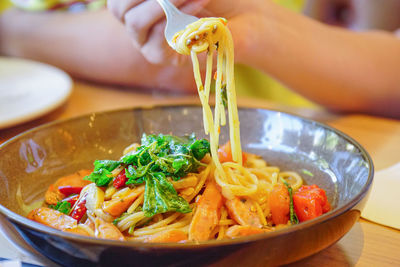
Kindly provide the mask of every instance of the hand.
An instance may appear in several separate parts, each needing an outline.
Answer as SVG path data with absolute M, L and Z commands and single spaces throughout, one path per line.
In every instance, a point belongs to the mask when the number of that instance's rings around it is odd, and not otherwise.
M 154 64 L 180 64 L 189 58 L 176 53 L 167 43 L 164 36 L 164 31 L 166 22 L 164 13 L 158 3 L 154 0 L 123 0 L 108 0 L 108 8 L 120 21 L 124 23 L 133 43 L 141 52 L 148 61 Z M 249 32 L 249 26 L 254 26 L 254 19 L 247 20 L 254 13 L 261 12 L 260 8 L 267 0 L 237 0 L 233 1 L 229 0 L 171 0 L 172 3 L 179 8 L 182 12 L 200 17 L 206 17 L 215 16 L 228 18 L 229 25 L 234 35 L 235 43 L 240 43 L 244 40 L 249 40 L 246 36 Z
M 164 36 L 164 31 L 166 22 L 164 13 L 157 1 L 153 0 L 108 0 L 107 2 L 108 8 L 120 21 L 124 23 L 133 43 L 141 52 L 148 61 L 154 64 L 158 64 L 170 62 L 178 64 L 182 57 L 174 51 L 167 43 Z M 197 15 L 202 8 L 210 1 L 208 0 L 172 0 L 170 1 L 183 12 L 193 15 Z

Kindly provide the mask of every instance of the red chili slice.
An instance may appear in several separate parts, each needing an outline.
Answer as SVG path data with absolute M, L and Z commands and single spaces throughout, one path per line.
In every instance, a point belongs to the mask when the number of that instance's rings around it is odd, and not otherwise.
M 73 194 L 80 194 L 80 193 L 83 188 L 84 187 L 79 187 L 65 186 L 61 186 L 57 188 L 59 189 L 58 190 L 63 194 L 66 196 L 69 196 Z
M 126 184 L 127 178 L 125 173 L 125 169 L 121 171 L 114 180 L 113 182 L 113 186 L 117 189 L 124 187 Z
M 73 207 L 78 199 L 79 199 L 79 195 L 77 194 L 73 194 L 75 195 L 72 195 L 62 200 L 65 201 L 66 201 L 70 203 L 71 205 L 71 207 Z
M 70 216 L 75 219 L 79 222 L 85 214 L 87 210 L 85 205 L 86 203 L 86 198 L 81 198 L 75 205 L 74 209 L 71 212 Z

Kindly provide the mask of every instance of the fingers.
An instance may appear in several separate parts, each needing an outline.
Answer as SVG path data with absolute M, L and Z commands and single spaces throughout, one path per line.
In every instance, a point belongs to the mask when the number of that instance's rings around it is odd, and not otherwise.
M 146 59 L 152 63 L 159 64 L 164 62 L 168 59 L 171 59 L 176 56 L 174 51 L 170 48 L 165 40 L 164 34 L 165 24 L 165 14 L 156 0 L 108 0 L 108 7 L 113 14 L 120 20 L 125 23 L 125 26 L 134 46 L 140 50 Z M 169 0 L 182 11 L 186 13 L 194 15 L 200 11 L 210 0 Z M 179 62 L 176 58 L 173 62 Z
M 145 1 L 146 0 L 108 0 L 107 3 L 107 7 L 116 18 L 121 21 L 124 22 L 124 17 L 127 12 L 139 4 Z
M 166 41 L 163 33 L 165 26 L 165 22 L 161 23 L 157 23 L 151 30 L 147 41 L 139 48 L 144 57 L 151 63 L 156 64 L 160 64 L 164 63 L 173 57 L 176 52 L 171 48 L 169 46 Z
M 151 29 L 143 30 L 143 36 L 137 38 L 142 38 L 140 43 L 136 43 L 140 48 L 141 52 L 145 57 L 148 61 L 154 64 L 160 64 L 168 62 L 176 65 L 180 65 L 184 63 L 184 57 L 176 53 L 167 43 L 164 36 L 164 31 L 166 22 L 167 21 L 163 20 L 156 23 Z M 180 8 L 180 10 L 185 13 L 194 15 L 202 9 L 210 0 L 193 0 L 183 4 Z
M 154 0 L 149 1 L 145 1 L 141 3 L 134 8 L 130 9 L 124 16 L 125 23 L 127 30 L 133 41 L 136 47 L 141 47 L 147 40 L 150 29 L 159 21 L 164 18 L 164 14 L 159 4 Z M 174 4 L 179 6 L 179 5 L 186 0 L 173 0 Z

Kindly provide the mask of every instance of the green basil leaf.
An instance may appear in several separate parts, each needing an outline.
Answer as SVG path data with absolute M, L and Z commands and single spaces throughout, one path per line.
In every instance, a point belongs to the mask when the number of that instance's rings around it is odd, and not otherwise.
M 125 174 L 128 179 L 129 180 L 125 183 L 128 184 L 141 184 L 144 182 L 144 178 L 143 176 L 141 177 L 139 176 L 135 168 L 131 165 L 129 165 L 128 168 L 125 169 Z
M 111 172 L 121 164 L 121 161 L 109 160 L 96 160 L 94 163 L 94 171 L 89 175 L 83 178 L 86 180 L 92 181 L 92 182 L 96 183 L 97 186 L 106 186 L 110 183 L 113 178 L 111 176 Z
M 197 140 L 192 143 L 190 147 L 191 150 L 194 156 L 197 160 L 199 160 L 203 159 L 206 154 L 209 153 L 210 153 L 210 142 L 204 139 L 200 139 L 202 140 Z
M 71 208 L 71 203 L 66 201 L 60 201 L 55 205 L 49 205 L 50 208 L 57 210 L 63 213 L 68 215 L 70 213 L 72 206 Z
M 184 199 L 178 195 L 172 184 L 168 181 L 163 173 L 155 173 L 144 178 L 146 182 L 143 209 L 145 216 L 150 217 L 155 215 L 159 213 L 163 213 L 171 211 L 175 211 L 183 213 L 192 212 L 188 202 Z
M 83 178 L 86 180 L 92 181 L 93 182 L 97 184 L 95 185 L 102 187 L 102 186 L 106 186 L 110 183 L 113 178 L 109 176 L 111 176 L 111 172 L 105 169 L 100 169 L 98 170 L 93 172 L 89 175 Z
M 177 173 L 186 165 L 188 164 L 188 160 L 183 158 L 177 158 L 173 160 L 172 165 L 172 166 L 175 171 L 173 172 Z
M 121 163 L 120 161 L 110 160 L 96 160 L 94 163 L 94 171 L 95 171 L 99 170 L 104 169 L 110 172 L 117 168 Z

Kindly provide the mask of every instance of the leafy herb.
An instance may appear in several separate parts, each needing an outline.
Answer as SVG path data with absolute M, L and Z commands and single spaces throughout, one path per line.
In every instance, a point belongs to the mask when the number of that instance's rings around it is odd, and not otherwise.
M 200 139 L 202 140 L 197 140 L 192 143 L 191 142 L 190 148 L 194 156 L 197 160 L 199 160 L 203 159 L 206 154 L 210 152 L 210 145 L 208 141 L 204 139 Z
M 159 213 L 164 213 L 170 211 L 175 211 L 183 213 L 192 212 L 187 201 L 178 195 L 172 184 L 168 181 L 163 173 L 159 172 L 160 173 L 153 173 L 146 176 L 146 183 L 144 199 L 143 210 L 145 212 L 145 216 L 151 217 Z
M 196 140 L 194 134 L 186 138 L 181 138 L 170 135 L 146 135 L 144 134 L 142 138 L 142 145 L 133 153 L 126 155 L 121 159 L 124 164 L 130 164 L 134 167 L 129 167 L 126 169 L 126 173 L 128 180 L 126 184 L 140 184 L 147 175 L 160 172 L 173 179 L 174 180 L 178 180 L 191 172 L 196 172 L 199 167 L 203 165 L 200 161 L 210 150 L 210 146 L 208 141 L 204 139 L 200 140 Z
M 121 216 L 113 220 L 113 224 L 116 225 L 122 220 L 124 219 L 129 215 L 130 215 L 129 213 L 125 212 L 121 215 Z
M 170 211 L 177 211 L 183 213 L 187 213 L 191 211 L 190 207 L 186 200 L 179 196 L 173 186 L 166 177 L 169 177 L 176 181 L 187 175 L 189 172 L 197 172 L 199 167 L 205 165 L 199 161 L 210 151 L 210 144 L 206 139 L 197 140 L 194 134 L 182 138 L 170 135 L 149 135 L 143 134 L 141 144 L 135 151 L 123 156 L 119 161 L 105 160 L 97 160 L 94 164 L 95 167 L 93 173 L 84 178 L 86 179 L 95 182 L 97 186 L 107 186 L 113 178 L 110 173 L 119 166 L 125 167 L 125 174 L 128 179 L 126 185 L 136 185 L 146 183 L 143 210 L 146 216 L 152 216 L 159 213 L 164 213 Z
M 298 218 L 294 209 L 293 198 L 293 191 L 292 187 L 288 184 L 288 182 L 283 179 L 282 180 L 286 187 L 287 187 L 290 199 L 290 201 L 289 205 L 290 211 L 289 216 L 290 214 L 290 220 L 291 224 L 298 224 L 299 222 Z
M 311 172 L 305 169 L 302 170 L 303 173 L 312 177 L 315 175 Z
M 228 85 L 224 84 L 221 86 L 221 90 L 222 102 L 224 107 L 227 108 L 227 102 L 228 104 L 227 97 L 227 93 L 226 86 Z
M 92 181 L 92 182 L 96 183 L 97 186 L 106 186 L 110 183 L 113 178 L 110 173 L 122 163 L 120 161 L 108 160 L 96 160 L 94 163 L 94 171 L 89 175 L 83 178 L 86 180 Z
M 125 174 L 128 179 L 129 180 L 125 183 L 128 184 L 142 184 L 144 181 L 144 176 L 140 176 L 143 168 L 140 168 L 142 169 L 138 171 L 140 172 L 138 175 L 138 172 L 133 165 L 128 165 L 128 166 L 125 170 Z
M 55 205 L 49 205 L 50 208 L 57 210 L 63 213 L 68 215 L 70 213 L 72 206 L 71 208 L 71 203 L 66 201 L 57 201 L 59 202 Z
M 139 205 L 135 210 L 135 212 L 139 212 L 143 210 L 141 205 Z
M 131 235 L 133 235 L 134 230 L 136 225 L 134 224 L 130 226 L 128 230 L 128 234 Z

